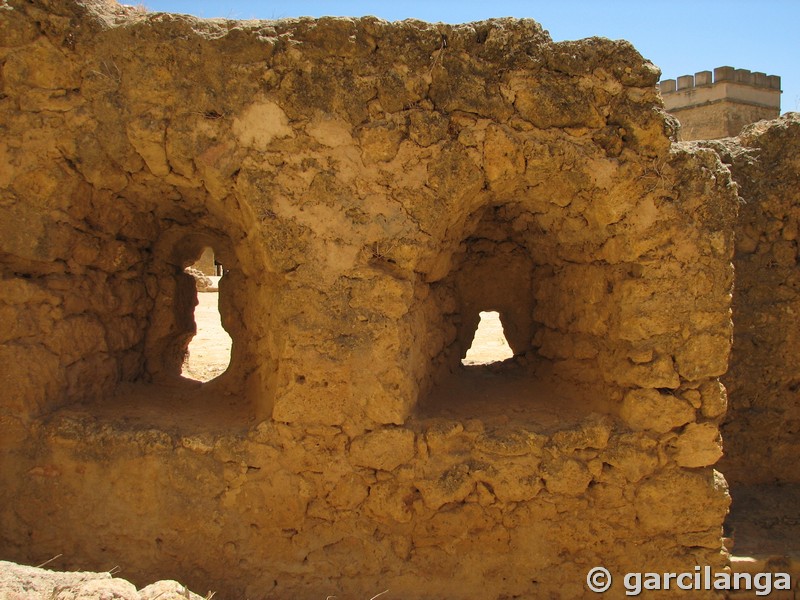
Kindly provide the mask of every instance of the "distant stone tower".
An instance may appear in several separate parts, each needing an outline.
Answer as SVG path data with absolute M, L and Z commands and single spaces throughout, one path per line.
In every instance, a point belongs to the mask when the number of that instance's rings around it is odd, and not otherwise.
M 780 76 L 723 66 L 714 69 L 713 80 L 711 71 L 704 71 L 672 79 L 661 80 L 659 86 L 666 110 L 680 121 L 682 126 L 680 136 L 682 140 L 716 139 L 738 135 L 743 127 L 760 120 L 777 118 L 780 113 Z

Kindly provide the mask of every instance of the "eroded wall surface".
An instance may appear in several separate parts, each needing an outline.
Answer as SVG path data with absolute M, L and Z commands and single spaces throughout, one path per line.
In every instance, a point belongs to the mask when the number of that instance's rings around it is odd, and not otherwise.
M 743 200 L 736 229 L 734 316 L 734 341 L 729 372 L 724 377 L 730 401 L 729 410 L 723 430 L 726 452 L 722 470 L 732 483 L 751 484 L 800 482 L 800 439 L 800 375 L 797 368 L 800 343 L 798 291 L 800 280 L 797 267 L 797 247 L 800 228 L 800 173 L 800 114 L 788 113 L 779 119 L 750 126 L 738 138 L 711 144 L 729 164 Z
M 3 387 L 0 551 L 9 559 L 38 563 L 60 553 L 54 567 L 103 569 L 119 563 L 134 582 L 170 578 L 235 597 L 316 598 L 329 594 L 368 597 L 385 589 L 409 597 L 582 596 L 587 569 L 601 563 L 616 573 L 725 564 L 720 531 L 729 500 L 724 479 L 711 468 L 721 454 L 718 429 L 726 404 L 718 378 L 726 370 L 730 339 L 731 254 L 738 196 L 714 151 L 672 146 L 674 123 L 659 107 L 656 69 L 626 43 L 595 39 L 555 44 L 533 21 L 504 20 L 455 26 L 345 19 L 233 22 L 138 12 L 111 4 L 37 0 L 3 2 L 0 12 L 0 241 Z M 205 385 L 180 379 L 180 365 L 193 329 L 194 280 L 182 270 L 210 246 L 227 271 L 220 283 L 221 320 L 234 341 L 227 373 Z M 469 371 L 460 366 L 480 310 L 499 310 L 516 358 L 492 371 Z

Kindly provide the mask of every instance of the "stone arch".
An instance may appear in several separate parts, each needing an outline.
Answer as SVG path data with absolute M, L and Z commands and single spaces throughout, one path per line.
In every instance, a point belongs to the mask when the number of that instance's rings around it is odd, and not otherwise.
M 574 295 L 567 278 L 558 279 L 559 263 L 556 259 L 561 244 L 558 234 L 547 236 L 537 226 L 531 226 L 536 214 L 530 208 L 541 199 L 531 194 L 503 197 L 485 194 L 481 205 L 474 209 L 465 220 L 445 275 L 429 285 L 431 302 L 427 324 L 432 341 L 439 346 L 428 350 L 432 355 L 431 366 L 418 400 L 417 409 L 422 415 L 457 414 L 465 418 L 493 418 L 513 403 L 516 409 L 532 412 L 540 401 L 550 401 L 540 390 L 550 389 L 555 376 L 562 376 L 562 382 L 575 383 L 568 363 L 573 362 L 573 356 L 557 356 L 542 344 L 545 337 L 572 336 L 572 332 L 560 330 L 555 323 L 560 319 L 554 313 L 562 306 L 569 307 L 568 298 Z M 514 355 L 512 359 L 484 366 L 466 366 L 462 364 L 480 319 L 480 311 L 498 311 L 505 335 Z M 520 389 L 526 389 L 525 398 L 512 398 Z M 578 297 L 572 300 L 578 305 L 582 300 Z
M 482 310 L 490 309 L 499 312 L 507 339 L 515 355 L 525 354 L 529 350 L 533 332 L 532 316 L 534 300 L 532 293 L 532 257 L 524 241 L 511 230 L 514 208 L 507 205 L 487 207 L 473 234 L 466 241 L 466 251 L 461 257 L 461 264 L 455 274 L 457 292 L 465 309 L 465 318 L 459 331 L 459 346 L 463 347 L 478 313 Z
M 693 372 L 687 366 L 696 356 L 665 324 L 662 302 L 679 306 L 675 313 L 689 311 L 689 295 L 667 297 L 662 284 L 666 277 L 677 286 L 670 272 L 683 258 L 675 249 L 684 244 L 698 244 L 699 228 L 693 224 L 676 235 L 667 229 L 687 220 L 687 211 L 674 205 L 649 166 L 632 166 L 609 155 L 601 143 L 585 138 L 551 140 L 559 152 L 539 153 L 541 132 L 502 130 L 509 145 L 500 158 L 519 155 L 499 176 L 490 167 L 491 126 L 487 131 L 482 154 L 461 161 L 483 175 L 473 179 L 455 169 L 446 185 L 439 185 L 437 200 L 454 211 L 442 211 L 440 253 L 434 258 L 422 257 L 418 296 L 423 304 L 414 311 L 416 331 L 423 340 L 413 366 L 419 386 L 415 405 L 422 411 L 441 383 L 464 368 L 459 362 L 468 348 L 481 310 L 494 309 L 502 313 L 507 336 L 516 357 L 511 366 L 517 376 L 527 378 L 532 387 L 550 387 L 581 410 L 620 416 L 636 428 L 649 411 L 638 412 L 640 389 L 667 403 L 681 388 L 719 370 L 715 362 Z M 663 171 L 685 169 L 685 163 L 696 159 L 677 154 L 664 159 Z M 483 180 L 483 186 L 462 191 L 474 179 Z M 722 338 L 708 336 L 709 345 Z M 489 277 L 491 285 L 479 283 Z
M 199 394 L 223 395 L 232 399 L 248 418 L 267 418 L 271 415 L 277 366 L 271 304 L 276 293 L 276 283 L 250 247 L 234 236 L 236 229 L 211 226 L 205 218 L 196 222 L 182 223 L 168 222 L 152 246 L 145 276 L 152 303 L 144 335 L 142 372 L 138 380 L 160 385 L 200 387 Z M 220 375 L 204 384 L 181 377 L 182 364 L 187 347 L 195 333 L 194 309 L 197 302 L 197 292 L 194 278 L 183 270 L 200 257 L 204 249 L 210 247 L 226 271 L 220 280 L 218 305 L 222 326 L 232 339 L 229 367 Z
M 478 210 L 471 221 L 477 220 L 454 254 L 450 273 L 436 286 L 440 293 L 453 296 L 457 308 L 451 317 L 455 330 L 455 341 L 445 349 L 444 363 L 449 371 L 455 370 L 467 351 L 479 321 L 479 312 L 486 310 L 496 310 L 499 314 L 508 341 L 515 355 L 523 355 L 530 351 L 533 334 L 533 306 L 535 302 L 532 292 L 533 259 L 523 238 L 512 230 L 513 219 L 520 214 L 519 205 L 490 205 Z
M 102 19 L 83 20 L 60 4 L 38 1 L 0 12 L 19 32 L 3 73 L 9 109 L 0 116 L 12 140 L 3 188 L 2 225 L 15 235 L 1 236 L 6 276 L 17 279 L 1 315 L 19 328 L 3 358 L 7 368 L 2 423 L 70 385 L 66 398 L 101 397 L 89 410 L 13 427 L 0 443 L 11 450 L 0 489 L 8 507 L 7 547 L 36 559 L 57 539 L 73 550 L 67 560 L 91 566 L 121 554 L 141 579 L 173 557 L 190 557 L 201 539 L 210 550 L 174 564 L 197 584 L 237 598 L 255 594 L 316 595 L 318 583 L 361 596 L 388 579 L 410 595 L 470 597 L 479 585 L 489 597 L 581 596 L 581 563 L 597 559 L 618 572 L 652 570 L 651 558 L 667 556 L 677 565 L 725 565 L 719 530 L 727 506 L 724 483 L 710 470 L 719 453 L 706 389 L 715 386 L 729 344 L 730 226 L 735 207 L 734 187 L 712 153 L 672 148 L 655 86 L 658 72 L 626 43 L 594 39 L 553 45 L 538 23 L 506 20 L 456 26 L 341 19 L 241 23 L 205 22 L 159 14 L 128 21 L 92 2 Z M 621 405 L 622 419 L 568 417 L 563 403 L 553 404 L 549 431 L 532 417 L 537 398 L 487 394 L 490 410 L 467 417 L 459 404 L 442 419 L 416 419 L 417 387 L 430 386 L 457 364 L 468 306 L 506 301 L 492 289 L 470 296 L 476 269 L 505 269 L 506 279 L 519 281 L 509 262 L 490 260 L 504 243 L 532 284 L 519 312 L 505 316 L 520 333 L 517 391 L 528 392 L 548 375 L 584 384 L 598 403 Z M 231 370 L 208 387 L 181 383 L 176 364 L 187 329 L 182 266 L 208 240 L 238 259 L 230 323 L 241 323 Z M 96 380 L 134 382 L 150 407 L 106 399 Z M 73 173 L 91 193 L 70 194 L 61 173 Z M 154 416 L 152 427 L 132 426 L 123 409 Z M 275 422 L 254 424 L 255 412 L 268 412 Z M 117 378 L 116 357 L 132 366 Z M 152 485 L 127 485 L 143 472 Z M 482 239 L 492 243 L 474 266 Z

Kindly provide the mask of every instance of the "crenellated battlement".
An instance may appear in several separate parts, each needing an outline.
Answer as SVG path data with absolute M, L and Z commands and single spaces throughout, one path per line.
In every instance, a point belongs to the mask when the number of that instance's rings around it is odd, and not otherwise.
M 739 84 L 780 92 L 781 84 L 780 76 L 767 74 L 763 72 L 752 72 L 747 69 L 739 69 L 729 66 L 722 66 L 714 69 L 713 73 L 707 70 L 698 72 L 693 75 L 683 75 L 675 79 L 666 79 L 659 82 L 658 86 L 662 96 L 669 94 L 691 89 L 730 83 Z

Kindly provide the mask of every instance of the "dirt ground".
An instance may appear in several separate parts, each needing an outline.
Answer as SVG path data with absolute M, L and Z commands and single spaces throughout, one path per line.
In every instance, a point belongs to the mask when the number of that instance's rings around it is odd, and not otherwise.
M 182 373 L 184 377 L 204 382 L 216 378 L 226 370 L 229 364 L 232 342 L 231 338 L 222 326 L 218 309 L 218 291 L 198 293 L 198 304 L 195 309 L 195 319 L 197 326 L 197 333 L 189 345 L 189 354 L 184 364 Z
M 505 360 L 512 357 L 513 353 L 507 342 L 503 332 L 503 328 L 497 312 L 480 312 L 481 319 L 471 347 L 462 361 L 463 365 L 478 365 Z

